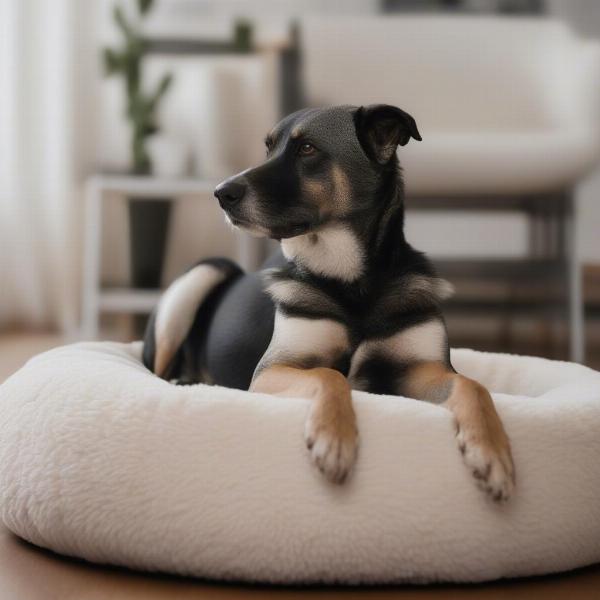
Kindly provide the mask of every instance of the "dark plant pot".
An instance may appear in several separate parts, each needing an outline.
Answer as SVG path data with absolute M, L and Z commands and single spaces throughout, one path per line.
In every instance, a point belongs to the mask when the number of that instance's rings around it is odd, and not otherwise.
M 154 199 L 130 198 L 129 204 L 130 254 L 131 280 L 133 287 L 145 289 L 157 289 L 161 286 L 161 282 L 172 204 L 169 199 Z

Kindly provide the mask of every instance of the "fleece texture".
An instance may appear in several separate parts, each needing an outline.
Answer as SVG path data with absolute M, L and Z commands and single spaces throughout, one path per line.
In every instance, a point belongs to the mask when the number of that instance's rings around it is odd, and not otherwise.
M 343 487 L 328 483 L 311 464 L 301 436 L 309 402 L 206 386 L 176 387 L 154 376 L 140 364 L 140 344 L 86 343 L 58 348 L 34 358 L 0 387 L 0 507 L 2 520 L 11 531 L 37 545 L 94 562 L 213 578 L 284 583 L 477 581 L 560 571 L 600 561 L 600 374 L 578 365 L 533 358 L 455 350 L 452 356 L 456 369 L 490 387 L 511 440 L 517 473 L 516 494 L 506 505 L 495 505 L 477 489 L 457 450 L 451 414 L 441 407 L 405 398 L 353 393 L 362 442 L 354 474 Z

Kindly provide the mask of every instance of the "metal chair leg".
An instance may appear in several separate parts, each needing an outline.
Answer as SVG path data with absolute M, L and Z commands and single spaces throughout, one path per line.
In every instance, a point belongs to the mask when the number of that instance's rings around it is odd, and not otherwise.
M 585 348 L 584 303 L 582 285 L 581 267 L 577 250 L 576 219 L 573 194 L 567 194 L 565 198 L 565 208 L 563 224 L 564 228 L 565 254 L 564 261 L 568 295 L 569 349 L 570 360 L 580 363 L 585 362 Z

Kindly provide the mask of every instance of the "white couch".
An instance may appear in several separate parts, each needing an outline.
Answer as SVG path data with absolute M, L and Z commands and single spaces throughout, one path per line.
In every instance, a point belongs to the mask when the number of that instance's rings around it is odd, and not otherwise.
M 577 38 L 562 22 L 536 18 L 520 18 L 433 16 L 306 18 L 301 25 L 304 81 L 309 102 L 318 104 L 387 102 L 401 106 L 416 118 L 425 143 L 408 145 L 400 154 L 407 173 L 407 190 L 410 195 L 507 194 L 552 191 L 570 186 L 592 167 L 600 152 L 600 43 Z

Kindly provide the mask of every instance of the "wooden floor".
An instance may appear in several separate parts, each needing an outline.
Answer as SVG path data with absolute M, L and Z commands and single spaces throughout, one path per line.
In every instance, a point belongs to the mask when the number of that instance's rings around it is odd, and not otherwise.
M 600 599 L 600 565 L 568 573 L 528 579 L 501 581 L 479 585 L 400 586 L 379 588 L 294 588 L 230 585 L 159 575 L 146 575 L 125 570 L 93 565 L 61 557 L 23 542 L 0 526 L 0 600 L 97 600 L 101 599 L 122 600 L 170 600 L 174 599 L 225 600 L 256 600 L 264 598 L 287 600 L 332 600 L 456 600 L 460 599 L 487 600 L 527 600 L 540 598 L 546 600 L 587 600 Z M 25 363 L 29 357 L 64 342 L 59 336 L 51 334 L 0 334 L 0 382 Z
M 600 598 L 600 569 L 586 569 L 573 573 L 522 580 L 505 581 L 482 585 L 402 586 L 372 588 L 292 588 L 222 584 L 161 575 L 148 575 L 120 569 L 98 566 L 59 557 L 25 543 L 0 528 L 0 600 L 231 600 L 460 600 L 595 600 Z
M 5 379 L 24 364 L 28 359 L 37 354 L 46 351 L 65 342 L 60 336 L 54 333 L 15 333 L 0 334 L 0 382 Z

